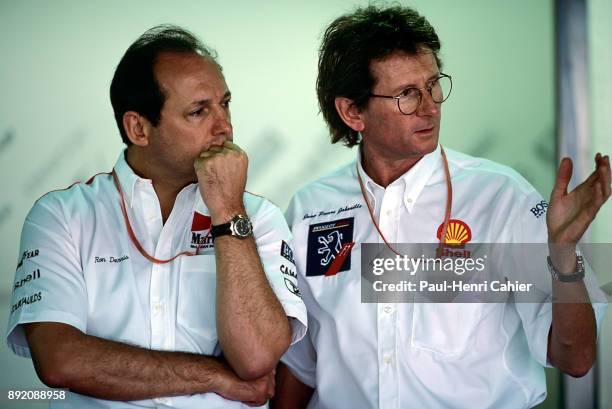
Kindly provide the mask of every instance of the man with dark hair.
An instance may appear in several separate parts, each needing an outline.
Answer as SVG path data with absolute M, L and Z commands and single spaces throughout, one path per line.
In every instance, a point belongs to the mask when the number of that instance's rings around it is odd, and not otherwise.
M 583 376 L 595 360 L 597 328 L 606 308 L 605 299 L 576 250 L 576 244 L 610 194 L 610 165 L 608 156 L 596 155 L 594 174 L 569 194 L 567 188 L 571 175 L 571 160 L 562 160 L 549 206 L 526 180 L 507 167 L 442 148 L 438 142 L 442 104 L 451 95 L 452 78 L 441 71 L 438 36 L 427 20 L 410 8 L 368 6 L 336 19 L 326 30 L 320 50 L 317 90 L 320 107 L 331 133 L 332 143 L 342 142 L 349 147 L 359 145 L 357 160 L 302 188 L 293 198 L 286 215 L 294 235 L 295 261 L 310 326 L 306 336 L 288 350 L 277 370 L 276 408 L 472 408 L 527 408 L 543 401 L 546 395 L 543 366 L 552 365 L 573 376 Z M 545 277 L 555 299 L 572 299 L 573 303 L 530 302 L 468 303 L 362 303 L 363 279 L 361 273 L 365 243 L 375 243 L 402 257 L 393 243 L 437 243 L 441 249 L 469 243 L 550 243 L 549 268 L 553 278 Z M 546 269 L 546 254 L 537 256 L 538 270 Z M 471 257 L 451 252 L 446 257 Z M 589 298 L 604 301 L 591 305 Z
M 190 33 L 176 26 L 158 26 L 146 32 L 126 52 L 116 70 L 110 91 L 117 124 L 127 148 L 121 153 L 112 172 L 43 196 L 35 204 L 24 223 L 7 339 L 15 354 L 31 356 L 40 379 L 50 387 L 69 389 L 66 401 L 52 401 L 51 407 L 90 408 L 167 407 L 182 408 L 221 408 L 263 405 L 273 394 L 275 365 L 291 343 L 300 339 L 306 331 L 306 313 L 293 275 L 287 275 L 290 233 L 279 209 L 265 199 L 245 192 L 248 156 L 234 143 L 229 108 L 231 94 L 213 53 Z

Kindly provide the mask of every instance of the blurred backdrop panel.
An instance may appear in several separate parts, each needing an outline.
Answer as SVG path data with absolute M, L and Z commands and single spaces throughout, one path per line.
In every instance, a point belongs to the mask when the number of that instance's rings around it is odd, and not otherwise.
M 609 44 L 612 37 L 612 0 L 589 0 L 587 4 L 587 23 L 589 43 L 588 49 L 590 84 L 590 121 L 592 137 L 593 152 L 602 151 L 612 154 L 612 49 Z M 597 387 L 599 408 L 612 408 L 612 311 L 609 306 L 598 341 L 599 346 Z M 597 221 L 592 228 L 592 238 L 594 242 L 612 243 L 612 205 L 608 203 L 601 210 Z M 612 270 L 609 258 L 600 261 L 601 265 L 608 266 L 607 271 L 598 272 L 600 283 L 608 294 L 612 294 Z

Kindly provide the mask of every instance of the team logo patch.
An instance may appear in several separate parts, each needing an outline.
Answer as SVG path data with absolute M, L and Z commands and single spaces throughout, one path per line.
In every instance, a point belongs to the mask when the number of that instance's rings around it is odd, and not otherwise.
M 286 259 L 290 262 L 295 265 L 294 257 L 293 252 L 290 246 L 283 240 L 281 244 L 281 246 L 280 255 Z
M 447 229 L 443 244 L 453 246 L 461 246 L 469 242 L 472 238 L 472 233 L 470 227 L 464 222 L 460 220 L 456 219 L 450 219 L 447 226 Z M 436 236 L 440 241 L 442 237 L 442 231 L 444 227 L 444 222 L 438 227 Z
M 203 215 L 195 211 L 194 214 L 191 229 L 191 248 L 195 249 L 199 246 L 200 249 L 208 249 L 213 248 L 213 242 L 212 238 L 209 233 L 211 228 L 211 220 L 210 216 Z
M 350 251 L 354 245 L 353 240 L 353 235 L 354 217 L 315 224 L 309 226 L 307 254 L 306 276 L 317 276 L 324 275 L 329 276 L 337 274 L 338 272 L 350 270 L 351 266 L 351 262 Z

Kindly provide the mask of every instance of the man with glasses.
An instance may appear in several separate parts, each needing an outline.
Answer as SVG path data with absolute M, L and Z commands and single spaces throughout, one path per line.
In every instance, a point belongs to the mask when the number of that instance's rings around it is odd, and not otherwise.
M 439 138 L 442 103 L 448 99 L 452 88 L 451 76 L 443 73 L 439 55 L 440 43 L 433 27 L 415 11 L 404 7 L 381 8 L 370 6 L 338 18 L 326 29 L 320 50 L 317 90 L 320 107 L 331 133 L 332 143 L 341 142 L 349 147 L 358 146 L 357 159 L 295 193 L 286 215 L 294 236 L 294 258 L 308 312 L 309 328 L 307 335 L 284 355 L 278 371 L 274 408 L 469 408 L 473 407 L 502 408 L 532 407 L 547 396 L 543 366 L 552 365 L 574 376 L 583 376 L 591 367 L 595 358 L 597 326 L 605 310 L 605 304 L 590 305 L 581 260 L 575 253 L 575 245 L 610 194 L 610 158 L 596 155 L 595 171 L 586 182 L 567 194 L 572 165 L 567 159 L 562 162 L 549 206 L 526 180 L 507 167 L 442 148 Z M 579 303 L 464 303 L 362 303 L 361 243 L 378 243 L 394 251 L 394 243 L 522 243 L 544 243 L 551 242 L 550 267 L 553 278 L 546 276 L 554 295 L 572 294 Z M 560 250 L 553 244 L 567 244 Z

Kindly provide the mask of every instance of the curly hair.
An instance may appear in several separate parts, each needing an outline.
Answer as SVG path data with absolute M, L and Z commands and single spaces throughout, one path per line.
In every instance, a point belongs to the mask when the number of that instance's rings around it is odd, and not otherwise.
M 346 125 L 336 110 L 335 98 L 341 96 L 352 100 L 356 107 L 362 109 L 368 104 L 370 91 L 376 82 L 370 70 L 371 61 L 383 58 L 395 52 L 400 51 L 410 54 L 418 54 L 424 47 L 432 52 L 440 69 L 442 64 L 439 58 L 440 42 L 434 29 L 428 21 L 411 8 L 398 6 L 382 7 L 371 5 L 340 17 L 333 21 L 325 31 L 319 52 L 318 73 L 316 88 L 320 109 L 330 131 L 332 144 L 341 141 L 349 148 L 359 143 L 359 133 Z

